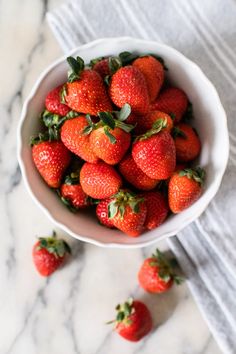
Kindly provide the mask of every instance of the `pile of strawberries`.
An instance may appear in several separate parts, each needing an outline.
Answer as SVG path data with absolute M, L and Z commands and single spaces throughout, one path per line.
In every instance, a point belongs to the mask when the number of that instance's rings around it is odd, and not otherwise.
M 67 59 L 69 65 L 68 82 L 50 91 L 45 100 L 46 110 L 40 115 L 45 129 L 36 138 L 32 139 L 32 156 L 37 169 L 49 187 L 54 188 L 63 202 L 73 211 L 85 208 L 96 206 L 96 216 L 105 227 L 116 228 L 133 237 L 139 236 L 143 231 L 153 229 L 162 224 L 170 213 L 179 213 L 194 203 L 201 195 L 205 172 L 199 167 L 191 168 L 190 164 L 199 156 L 201 148 L 200 140 L 196 131 L 188 122 L 191 106 L 185 93 L 181 89 L 170 86 L 165 78 L 165 66 L 162 59 L 153 55 L 138 55 L 124 51 L 120 56 L 94 59 L 86 66 L 80 57 Z

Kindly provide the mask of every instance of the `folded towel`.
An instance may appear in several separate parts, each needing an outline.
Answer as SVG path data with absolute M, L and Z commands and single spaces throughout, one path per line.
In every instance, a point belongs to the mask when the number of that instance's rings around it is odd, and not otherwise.
M 236 52 L 231 48 L 236 48 L 235 22 L 236 14 L 236 3 L 231 0 L 207 0 L 201 3 L 196 0 L 161 1 L 151 0 L 142 1 L 134 0 L 75 0 L 69 2 L 52 12 L 46 15 L 51 28 L 65 53 L 77 46 L 100 37 L 109 37 L 126 35 L 163 42 L 176 48 L 199 65 L 216 86 L 227 112 L 229 125 L 231 148 L 229 164 L 220 190 L 203 215 L 195 222 L 186 228 L 175 237 L 168 239 L 169 243 L 187 277 L 189 286 L 196 301 L 216 340 L 225 353 L 236 354 L 236 237 L 232 234 L 236 227 L 236 190 L 234 186 L 236 179 L 236 106 L 235 99 L 236 77 Z

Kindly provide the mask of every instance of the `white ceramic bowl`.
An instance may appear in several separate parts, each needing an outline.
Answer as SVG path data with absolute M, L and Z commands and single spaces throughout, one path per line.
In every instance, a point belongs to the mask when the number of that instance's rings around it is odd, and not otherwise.
M 197 202 L 180 214 L 171 216 L 158 228 L 143 234 L 137 238 L 131 238 L 116 230 L 111 230 L 99 225 L 95 217 L 85 212 L 71 213 L 60 201 L 53 191 L 48 188 L 38 173 L 33 163 L 29 141 L 30 136 L 39 133 L 39 124 L 38 115 L 44 107 L 44 100 L 47 93 L 56 86 L 66 81 L 68 67 L 65 56 L 57 60 L 44 71 L 37 81 L 23 107 L 18 133 L 18 157 L 24 181 L 30 194 L 37 204 L 55 224 L 75 238 L 101 246 L 110 247 L 133 248 L 147 246 L 161 239 L 174 235 L 193 221 L 203 212 L 218 190 L 227 164 L 229 147 L 226 115 L 215 88 L 198 66 L 174 49 L 160 43 L 124 37 L 96 40 L 73 50 L 67 55 L 74 56 L 80 55 L 87 62 L 96 57 L 110 55 L 115 55 L 123 51 L 136 51 L 142 53 L 154 53 L 163 57 L 169 70 L 167 75 L 172 83 L 185 91 L 193 105 L 195 118 L 194 125 L 198 130 L 202 144 L 202 151 L 198 163 L 205 168 L 207 176 L 203 194 Z

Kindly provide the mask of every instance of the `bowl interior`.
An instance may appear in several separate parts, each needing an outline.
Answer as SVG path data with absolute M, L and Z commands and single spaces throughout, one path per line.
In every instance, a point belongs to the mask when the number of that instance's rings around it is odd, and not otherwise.
M 202 151 L 198 163 L 205 168 L 207 176 L 203 194 L 195 204 L 180 214 L 169 217 L 167 221 L 157 229 L 145 233 L 137 238 L 131 238 L 116 230 L 111 230 L 99 225 L 95 217 L 89 212 L 81 212 L 74 214 L 68 211 L 59 200 L 55 193 L 48 188 L 36 170 L 32 160 L 29 142 L 30 136 L 38 133 L 40 126 L 38 116 L 44 107 L 44 100 L 48 91 L 54 87 L 66 81 L 68 67 L 64 57 L 60 59 L 41 75 L 23 109 L 19 132 L 19 160 L 25 182 L 32 196 L 52 220 L 74 237 L 103 246 L 137 247 L 144 246 L 163 238 L 175 234 L 201 214 L 215 194 L 220 184 L 228 160 L 228 137 L 225 113 L 215 89 L 203 73 L 197 66 L 175 50 L 159 43 L 127 38 L 111 38 L 93 42 L 78 48 L 69 54 L 74 56 L 78 55 L 84 58 L 85 62 L 89 62 L 92 58 L 111 54 L 115 55 L 126 50 L 141 53 L 154 53 L 163 57 L 169 70 L 166 74 L 172 83 L 186 92 L 193 105 L 195 119 L 193 123 L 199 133 L 202 144 Z

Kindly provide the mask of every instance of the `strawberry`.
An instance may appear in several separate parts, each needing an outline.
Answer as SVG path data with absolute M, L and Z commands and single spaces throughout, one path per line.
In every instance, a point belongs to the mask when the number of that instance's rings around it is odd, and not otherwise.
M 109 213 L 109 217 L 115 227 L 119 229 L 128 235 L 128 236 L 135 237 L 139 236 L 143 230 L 143 227 L 145 220 L 147 212 L 147 208 L 143 198 L 139 197 L 133 193 L 124 190 L 120 190 L 117 194 L 112 197 L 112 201 L 109 204 L 108 209 Z
M 120 172 L 126 180 L 136 188 L 142 190 L 150 190 L 156 187 L 160 180 L 156 180 L 149 177 L 138 167 L 133 158 L 131 154 L 129 154 L 124 157 L 124 159 L 120 162 L 119 166 L 119 170 Z
M 32 143 L 33 144 L 32 151 L 32 157 L 35 165 L 40 174 L 47 184 L 52 188 L 57 188 L 60 186 L 62 177 L 71 160 L 71 155 L 68 149 L 65 147 L 61 141 L 43 141 L 35 139 Z
M 176 123 L 178 123 L 181 119 L 183 115 L 186 111 L 188 106 L 188 99 L 185 93 L 181 89 L 173 87 L 171 87 L 162 91 L 157 98 L 151 105 L 151 111 L 154 110 L 162 111 L 170 115 L 173 115 L 175 124 Z
M 202 192 L 202 187 L 205 175 L 205 171 L 199 167 L 193 169 L 187 168 L 177 172 L 171 177 L 169 182 L 168 193 L 169 207 L 173 213 L 179 213 L 185 209 L 191 206 L 200 196 Z
M 98 115 L 100 119 L 99 122 L 88 127 L 88 132 L 92 131 L 89 138 L 90 144 L 94 152 L 97 156 L 108 164 L 113 165 L 117 164 L 121 160 L 128 149 L 130 145 L 131 140 L 131 136 L 129 132 L 133 129 L 133 125 L 128 125 L 123 122 L 127 117 L 130 113 L 130 105 L 124 105 L 120 112 L 116 112 L 118 119 L 114 119 L 112 114 L 108 112 L 100 112 Z
M 132 151 L 132 155 L 134 160 L 140 169 L 152 179 L 166 179 L 171 176 L 175 168 L 176 160 L 175 144 L 171 136 L 168 131 L 162 131 L 161 129 L 166 126 L 164 121 L 160 120 L 156 126 L 156 128 L 148 131 L 147 133 L 138 137 L 136 141 L 133 145 Z
M 61 103 L 61 91 L 63 87 L 63 85 L 60 85 L 49 92 L 46 97 L 45 102 L 45 106 L 48 111 L 54 114 L 61 115 L 59 116 L 64 116 L 68 114 L 70 110 L 70 108 L 65 104 Z
M 107 323 L 115 323 L 115 329 L 119 335 L 128 340 L 134 342 L 138 341 L 148 334 L 151 330 L 153 325 L 151 315 L 148 309 L 145 304 L 140 301 L 130 298 L 128 301 L 121 305 L 120 304 L 116 306 L 117 315 L 115 320 Z
M 121 59 L 120 58 L 111 56 L 107 58 L 102 57 L 94 59 L 90 61 L 90 66 L 92 66 L 92 69 L 99 73 L 102 78 L 107 82 L 107 78 L 108 78 L 118 70 L 122 65 Z
M 89 136 L 84 134 L 84 130 L 89 125 L 84 115 L 81 115 L 72 119 L 66 120 L 62 126 L 61 131 L 61 139 L 65 146 L 72 152 L 86 161 L 93 163 L 98 162 L 98 158 L 93 151 L 89 141 Z
M 174 172 L 177 172 L 185 169 L 186 168 L 187 168 L 186 164 L 182 163 L 178 163 L 177 162 L 176 167 Z
M 109 165 L 102 161 L 93 164 L 86 162 L 82 167 L 80 173 L 80 182 L 83 189 L 86 194 L 93 198 L 98 199 L 105 199 L 118 192 L 119 188 L 120 188 L 122 183 L 122 179 L 113 167 Z
M 125 122 L 128 124 L 134 125 L 134 126 L 136 125 L 140 118 L 140 117 L 136 115 L 132 112 L 131 113 L 127 118 Z
M 109 64 L 109 59 L 107 58 L 99 58 L 94 60 L 93 60 L 89 63 L 92 65 L 92 69 L 99 73 L 103 80 L 106 76 L 107 76 L 111 74 Z
M 66 176 L 64 183 L 61 185 L 60 189 L 61 199 L 62 201 L 70 210 L 75 211 L 80 208 L 84 208 L 90 205 L 88 196 L 85 193 L 82 188 L 80 184 L 79 171 L 70 174 L 70 175 Z
M 179 284 L 182 282 L 182 278 L 175 273 L 172 264 L 177 261 L 174 259 L 168 261 L 162 252 L 157 249 L 155 254 L 152 255 L 152 257 L 145 259 L 139 271 L 138 276 L 139 283 L 142 288 L 151 293 L 161 293 L 167 291 L 173 284 L 174 281 L 177 284 Z
M 34 245 L 32 253 L 34 263 L 39 273 L 43 276 L 48 276 L 58 269 L 59 266 L 63 263 L 65 259 L 66 253 L 71 253 L 70 248 L 64 240 L 56 238 L 56 234 L 54 231 L 52 237 L 44 238 L 45 237 L 40 237 L 38 242 Z
M 145 116 L 140 119 L 140 123 L 138 123 L 138 125 L 139 131 L 138 129 L 139 134 L 143 134 L 147 131 L 151 129 L 156 122 L 161 119 L 166 121 L 166 127 L 162 129 L 165 130 L 169 131 L 170 133 L 173 127 L 173 121 L 171 117 L 166 113 L 158 111 L 151 111 Z
M 183 123 L 179 123 L 174 129 L 173 134 L 175 142 L 177 160 L 183 162 L 188 162 L 193 160 L 200 154 L 201 146 L 200 140 L 196 132 L 190 125 Z
M 110 97 L 115 105 L 121 108 L 127 102 L 131 107 L 132 112 L 139 115 L 146 114 L 149 110 L 149 98 L 147 86 L 145 79 L 143 75 L 138 68 L 128 65 L 117 70 L 115 74 L 111 78 L 109 90 Z
M 147 214 L 146 219 L 144 224 L 145 228 L 151 230 L 161 225 L 167 217 L 169 210 L 168 204 L 166 199 L 162 193 L 157 191 L 152 191 L 154 192 L 147 192 L 142 195 L 144 198 L 146 203 L 147 209 Z
M 102 225 L 103 225 L 109 228 L 113 228 L 114 227 L 112 222 L 109 218 L 108 213 L 108 206 L 112 199 L 108 198 L 107 199 L 101 200 L 98 204 L 96 208 L 96 213 L 97 217 Z
M 87 114 L 96 115 L 101 111 L 112 111 L 112 106 L 110 100 L 108 96 L 102 79 L 100 75 L 94 70 L 88 69 L 84 69 L 84 63 L 82 59 L 78 57 L 75 59 L 70 56 L 67 60 L 71 68 L 69 75 L 68 82 L 66 86 L 64 99 L 66 103 L 69 107 L 75 111 Z
M 131 64 L 136 67 L 141 71 L 145 78 L 147 85 L 149 95 L 150 99 L 150 102 L 153 102 L 156 98 L 160 90 L 164 80 L 164 68 L 163 66 L 157 59 L 150 55 L 149 55 L 138 58 Z

